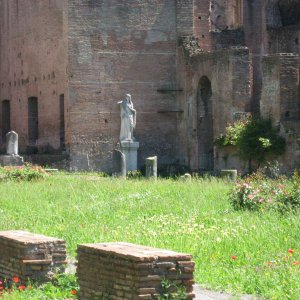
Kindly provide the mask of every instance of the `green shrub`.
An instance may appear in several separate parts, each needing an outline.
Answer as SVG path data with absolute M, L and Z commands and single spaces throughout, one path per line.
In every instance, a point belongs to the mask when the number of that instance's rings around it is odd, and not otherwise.
M 281 177 L 275 180 L 271 179 L 260 173 L 256 173 L 238 182 L 230 193 L 229 196 L 230 201 L 234 209 L 239 210 L 275 210 L 282 211 L 299 209 L 300 205 L 300 177 L 296 172 L 291 179 Z
M 140 179 L 142 178 L 142 174 L 141 171 L 137 170 L 133 171 L 128 171 L 127 178 L 130 179 Z
M 23 166 L 11 166 L 1 167 L 0 170 L 0 175 L 1 173 L 3 179 L 16 180 L 21 180 L 28 181 L 40 179 L 44 178 L 50 175 L 41 167 L 36 165 L 26 164 Z
M 185 287 L 181 285 L 179 285 L 174 282 L 167 279 L 163 279 L 165 280 L 162 280 L 161 285 L 162 290 L 160 294 L 162 294 L 156 299 L 161 300 L 183 300 L 187 299 L 187 295 Z
M 236 147 L 239 157 L 249 163 L 249 171 L 252 172 L 253 166 L 253 161 L 257 162 L 257 168 L 259 168 L 262 163 L 266 162 L 268 156 L 277 156 L 283 154 L 286 146 L 286 142 L 284 138 L 280 136 L 276 129 L 272 127 L 271 119 L 253 118 L 247 118 L 247 119 L 238 121 L 227 126 L 225 135 L 223 135 L 216 140 L 215 144 L 220 147 L 232 146 Z

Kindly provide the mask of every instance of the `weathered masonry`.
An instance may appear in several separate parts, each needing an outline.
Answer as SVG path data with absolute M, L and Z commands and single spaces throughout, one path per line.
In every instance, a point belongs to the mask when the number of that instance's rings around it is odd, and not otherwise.
M 163 292 L 162 281 L 167 280 L 184 290 L 189 300 L 195 297 L 193 290 L 194 279 L 193 281 L 194 264 L 191 260 L 191 255 L 165 250 L 125 243 L 103 243 L 101 244 L 91 244 L 79 245 L 77 250 L 78 264 L 77 272 L 78 282 L 80 286 L 79 299 L 83 300 L 96 299 L 146 299 L 157 299 Z
M 12 129 L 19 133 L 21 153 L 31 155 L 32 161 L 42 156 L 49 161 L 53 158 L 68 157 L 69 167 L 73 169 L 92 169 L 111 172 L 112 168 L 112 152 L 118 142 L 120 123 L 118 103 L 129 92 L 138 112 L 135 136 L 140 141 L 139 163 L 143 162 L 146 157 L 157 155 L 159 167 L 184 166 L 196 171 L 207 171 L 243 167 L 236 157 L 215 148 L 213 142 L 225 130 L 226 124 L 249 113 L 272 118 L 288 142 L 288 151 L 282 159 L 288 172 L 300 164 L 299 131 L 300 112 L 299 79 L 300 4 L 298 0 L 167 0 L 140 1 L 136 0 L 56 0 L 44 1 L 24 0 L 0 0 L 0 108 L 1 144 L 5 144 L 5 134 Z
M 0 250 L 1 254 L 0 261 L 0 278 L 5 278 L 10 279 L 16 276 L 23 282 L 27 282 L 29 278 L 36 281 L 43 282 L 48 282 L 57 270 L 64 270 L 67 258 L 65 241 L 59 239 L 31 233 L 24 231 L 0 231 Z

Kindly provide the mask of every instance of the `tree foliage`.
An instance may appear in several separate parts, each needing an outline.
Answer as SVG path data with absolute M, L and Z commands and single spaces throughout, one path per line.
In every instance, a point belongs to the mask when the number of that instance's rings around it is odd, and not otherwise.
M 286 146 L 286 142 L 284 138 L 280 136 L 277 130 L 273 127 L 270 119 L 256 118 L 248 118 L 228 125 L 226 129 L 226 134 L 217 139 L 215 143 L 219 146 L 232 146 L 236 147 L 239 157 L 244 160 L 249 162 L 250 171 L 252 171 L 252 162 L 256 161 L 259 167 L 261 163 L 266 161 L 268 157 L 280 155 L 284 153 Z

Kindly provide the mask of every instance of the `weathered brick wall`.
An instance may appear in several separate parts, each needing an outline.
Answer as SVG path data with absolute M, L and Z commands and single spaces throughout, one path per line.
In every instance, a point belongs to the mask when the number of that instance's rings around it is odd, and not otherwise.
M 300 53 L 300 26 L 299 26 L 295 28 L 287 27 L 283 27 L 276 29 L 269 29 L 268 32 L 268 38 L 269 42 L 268 43 L 269 53 Z
M 194 3 L 194 35 L 198 38 L 200 47 L 201 48 L 206 51 L 209 51 L 214 49 L 214 45 L 212 43 L 210 28 L 210 0 L 195 0 Z
M 196 296 L 193 292 L 193 275 L 195 263 L 191 261 L 191 255 L 166 250 L 147 247 L 125 243 L 108 243 L 104 244 L 93 244 L 79 245 L 77 251 L 78 265 L 77 272 L 78 282 L 80 286 L 79 297 L 80 300 L 98 299 L 146 299 L 156 299 L 162 294 L 162 280 L 169 280 L 181 287 L 185 287 L 187 294 L 187 299 L 192 299 Z
M 268 48 L 267 43 L 266 21 L 265 6 L 266 1 L 262 0 L 245 0 L 243 9 L 244 13 L 243 17 L 244 21 L 244 26 L 246 46 L 250 49 L 253 55 L 253 92 L 252 107 L 252 111 L 259 114 L 260 100 L 262 88 L 262 80 L 261 63 L 263 55 L 265 54 Z
M 199 124 L 201 117 L 199 114 L 197 101 L 198 95 L 198 86 L 200 79 L 204 76 L 208 78 L 211 83 L 211 90 L 212 94 L 210 100 L 212 104 L 213 134 L 210 138 L 212 143 L 221 133 L 225 133 L 225 128 L 227 124 L 235 119 L 237 114 L 241 112 L 249 112 L 251 108 L 252 77 L 251 60 L 251 55 L 248 49 L 244 48 L 239 48 L 235 49 L 231 49 L 215 51 L 210 53 L 204 53 L 190 58 L 187 62 L 183 55 L 179 63 L 181 70 L 178 74 L 178 79 L 185 91 L 180 98 L 181 107 L 184 112 L 179 121 L 179 141 L 181 152 L 182 162 L 187 164 L 194 170 L 199 170 L 199 146 L 206 139 L 205 132 L 208 132 L 208 128 L 199 135 Z M 230 160 L 223 161 L 223 154 L 218 152 L 214 148 L 214 164 L 215 170 L 225 168 L 226 162 L 228 168 L 233 164 Z
M 300 146 L 299 142 L 300 138 L 300 100 L 299 85 L 300 81 L 299 70 L 299 56 L 291 54 L 274 54 L 264 57 L 263 64 L 263 89 L 261 103 L 261 115 L 266 118 L 271 117 L 274 126 L 275 126 L 280 130 L 280 134 L 286 138 L 287 144 L 286 153 L 278 159 L 281 165 L 281 171 L 291 173 L 296 168 L 300 168 Z
M 43 1 L 21 0 L 0 0 L 0 101 L 10 100 L 11 106 L 11 129 L 19 133 L 20 147 L 24 149 L 28 144 L 28 97 L 38 97 L 39 135 L 37 146 L 42 147 L 49 146 L 53 148 L 59 148 L 60 144 L 59 109 L 59 95 L 66 93 L 66 75 L 67 59 L 64 16 L 64 9 L 65 1 L 59 0 Z M 0 106 L 0 121 L 1 119 L 1 104 Z
M 69 68 L 70 76 L 69 81 L 70 115 L 70 147 L 73 164 L 83 168 L 89 167 L 105 171 L 111 170 L 112 164 L 112 151 L 118 141 L 120 126 L 119 107 L 116 103 L 125 97 L 125 93 L 131 93 L 133 102 L 137 112 L 137 123 L 135 136 L 140 143 L 140 164 L 147 156 L 158 155 L 160 163 L 174 161 L 175 156 L 176 132 L 176 113 L 168 111 L 176 111 L 176 92 L 168 91 L 177 89 L 176 80 L 176 51 L 177 39 L 176 30 L 184 32 L 191 30 L 184 25 L 176 27 L 176 14 L 181 6 L 176 7 L 176 1 L 170 0 L 140 1 L 135 0 L 131 1 L 104 0 L 96 1 L 82 0 L 69 2 L 69 32 L 68 36 L 69 46 Z M 190 9 L 189 5 L 184 8 L 186 12 Z M 165 90 L 164 94 L 157 90 Z M 189 4 L 189 0 L 182 2 Z

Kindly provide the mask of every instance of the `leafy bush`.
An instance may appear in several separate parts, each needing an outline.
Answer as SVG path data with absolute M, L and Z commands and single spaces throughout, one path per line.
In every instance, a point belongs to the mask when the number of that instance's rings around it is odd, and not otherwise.
M 40 179 L 44 178 L 49 175 L 42 167 L 34 165 L 28 164 L 23 165 L 25 166 L 13 166 L 1 167 L 0 170 L 0 174 L 2 174 L 2 178 L 12 180 L 21 180 L 28 181 Z
M 140 179 L 142 178 L 142 174 L 141 171 L 137 170 L 133 171 L 128 171 L 127 178 L 130 179 Z
M 291 179 L 289 179 L 282 177 L 275 180 L 268 178 L 260 173 L 256 173 L 238 182 L 230 193 L 229 197 L 234 209 L 239 210 L 275 210 L 282 211 L 299 209 L 300 205 L 300 177 L 296 172 Z
M 187 295 L 185 287 L 181 285 L 179 285 L 172 281 L 165 279 L 161 282 L 162 291 L 161 294 L 157 299 L 160 300 L 183 300 L 187 299 Z
M 259 168 L 260 164 L 266 161 L 267 157 L 271 155 L 277 156 L 284 153 L 286 145 L 285 139 L 279 135 L 276 129 L 272 127 L 271 120 L 259 118 L 247 118 L 247 119 L 238 121 L 229 125 L 226 129 L 226 134 L 218 138 L 215 142 L 216 145 L 221 147 L 232 146 L 236 147 L 239 156 L 242 159 L 249 162 L 249 171 L 252 172 L 252 162 L 257 161 L 257 168 Z

